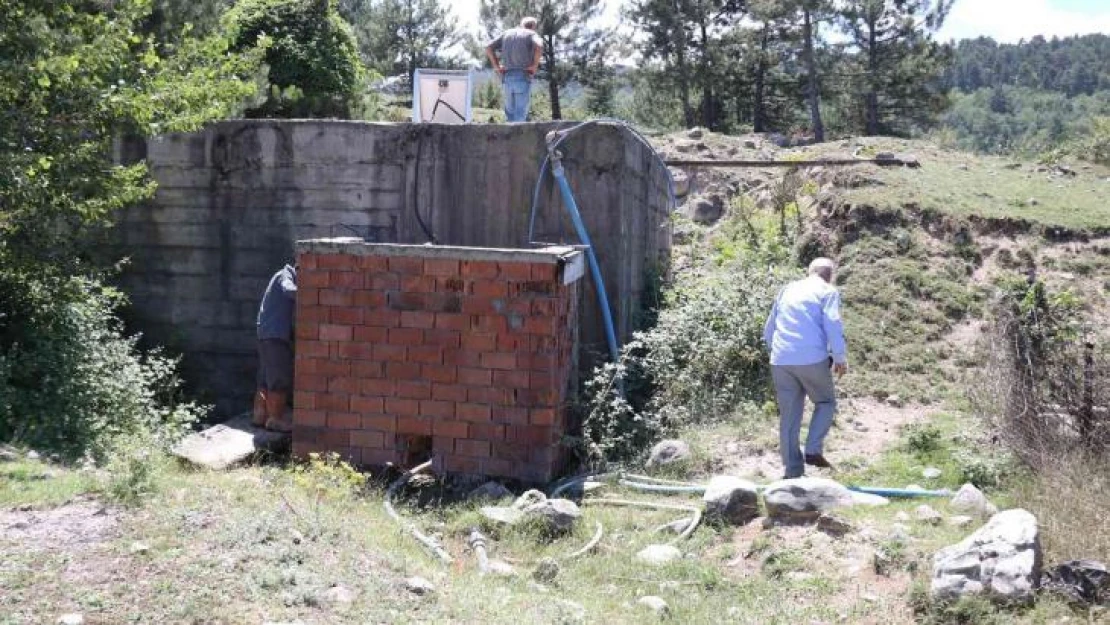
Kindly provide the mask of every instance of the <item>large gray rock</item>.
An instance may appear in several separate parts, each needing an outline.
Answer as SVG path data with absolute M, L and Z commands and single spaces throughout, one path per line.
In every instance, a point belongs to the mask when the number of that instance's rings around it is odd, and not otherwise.
M 645 596 L 637 599 L 636 603 L 649 609 L 657 615 L 663 617 L 669 615 L 669 607 L 666 601 L 660 597 L 656 596 Z
M 494 481 L 489 481 L 485 483 L 469 492 L 468 499 L 473 500 L 500 501 L 500 500 L 513 497 L 513 493 L 501 483 Z
M 706 195 L 708 196 L 693 197 L 688 200 L 684 208 L 684 212 L 688 218 L 697 223 L 704 225 L 709 225 L 717 222 L 723 216 L 725 207 L 723 198 L 718 195 Z
M 777 481 L 768 486 L 764 493 L 764 500 L 769 518 L 776 522 L 814 522 L 824 513 L 840 508 L 858 505 L 883 505 L 887 503 L 886 498 L 854 492 L 831 479 L 804 477 Z
M 691 452 L 688 444 L 683 441 L 675 439 L 668 439 L 659 442 L 652 447 L 647 464 L 648 467 L 659 466 L 664 466 L 688 460 L 691 458 Z
M 581 512 L 579 508 L 574 502 L 564 499 L 548 499 L 531 505 L 523 510 L 525 519 L 538 521 L 547 533 L 560 534 L 570 531 L 581 517 Z
M 998 511 L 997 507 L 989 501 L 985 495 L 971 483 L 965 483 L 957 492 L 950 502 L 950 507 L 955 510 L 972 513 L 984 517 L 995 515 Z
M 1042 558 L 1037 519 L 1030 512 L 1020 509 L 1013 509 L 996 514 L 981 528 L 957 544 L 945 548 L 935 554 L 931 590 L 934 599 L 951 600 L 967 595 L 982 595 L 1004 602 L 1026 603 L 1032 600 L 1041 576 Z
M 480 508 L 480 514 L 495 525 L 515 525 L 521 521 L 524 517 L 523 511 L 512 507 L 492 506 L 488 506 Z
M 680 198 L 685 196 L 690 192 L 691 184 L 690 176 L 684 170 L 676 168 L 669 169 L 673 183 L 673 189 L 675 196 Z
M 705 508 L 705 517 L 707 521 L 738 525 L 745 524 L 759 515 L 759 499 L 756 485 L 746 480 L 732 476 L 716 476 L 711 479 L 703 496 Z

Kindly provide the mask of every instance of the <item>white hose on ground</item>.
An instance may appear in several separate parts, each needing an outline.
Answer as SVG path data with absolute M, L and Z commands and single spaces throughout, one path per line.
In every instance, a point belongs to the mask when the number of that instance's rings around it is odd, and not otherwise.
M 622 474 L 621 477 L 626 480 L 636 482 L 647 483 L 666 484 L 680 486 L 701 486 L 699 483 L 658 478 L 656 478 L 644 475 L 630 474 Z
M 690 536 L 700 523 L 702 515 L 700 508 L 693 506 L 666 504 L 644 501 L 637 501 L 602 498 L 583 499 L 583 504 L 596 504 L 622 506 L 650 508 L 662 510 L 673 510 L 686 512 L 691 515 L 691 521 L 681 534 L 671 542 L 677 542 Z
M 603 526 L 600 522 L 596 522 L 596 528 L 594 536 L 581 548 L 563 557 L 564 560 L 569 560 L 583 555 L 593 550 L 602 538 L 604 530 Z
M 412 476 L 428 469 L 434 461 L 430 460 L 407 471 L 390 485 L 387 489 L 383 503 L 385 510 L 389 516 L 436 556 L 442 563 L 451 564 L 454 560 L 447 551 L 443 549 L 435 539 L 422 533 L 415 525 L 404 520 L 395 510 L 392 504 L 392 499 L 396 491 L 410 480 Z
M 476 556 L 478 566 L 479 574 L 485 576 L 489 571 L 489 565 L 488 556 L 486 550 L 486 542 L 485 538 L 475 526 L 471 531 L 468 541 L 470 547 L 474 552 Z

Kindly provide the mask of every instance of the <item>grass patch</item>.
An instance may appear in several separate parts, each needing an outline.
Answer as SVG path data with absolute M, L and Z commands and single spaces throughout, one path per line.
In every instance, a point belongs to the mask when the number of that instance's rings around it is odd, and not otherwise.
M 96 488 L 97 482 L 93 474 L 87 471 L 74 471 L 51 465 L 38 460 L 21 459 L 9 462 L 0 462 L 0 508 L 26 505 L 43 506 L 59 505 L 78 495 L 92 491 Z

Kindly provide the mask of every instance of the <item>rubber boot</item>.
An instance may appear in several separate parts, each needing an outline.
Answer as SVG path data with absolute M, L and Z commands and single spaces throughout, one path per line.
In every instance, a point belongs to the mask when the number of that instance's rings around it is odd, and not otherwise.
M 283 391 L 277 391 L 271 390 L 267 392 L 266 403 L 266 410 L 268 417 L 266 424 L 266 428 L 273 431 L 289 433 L 292 429 L 292 425 L 291 420 L 286 418 L 286 400 L 287 394 Z
M 268 420 L 268 412 L 266 403 L 267 397 L 266 391 L 262 389 L 258 389 L 254 396 L 252 412 L 251 423 L 254 427 L 263 428 Z

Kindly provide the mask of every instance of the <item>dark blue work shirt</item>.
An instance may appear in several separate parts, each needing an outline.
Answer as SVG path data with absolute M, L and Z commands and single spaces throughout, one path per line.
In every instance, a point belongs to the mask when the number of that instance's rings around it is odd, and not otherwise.
M 279 339 L 289 341 L 291 337 L 296 293 L 296 272 L 295 268 L 287 264 L 272 277 L 263 296 L 256 323 L 257 339 Z

